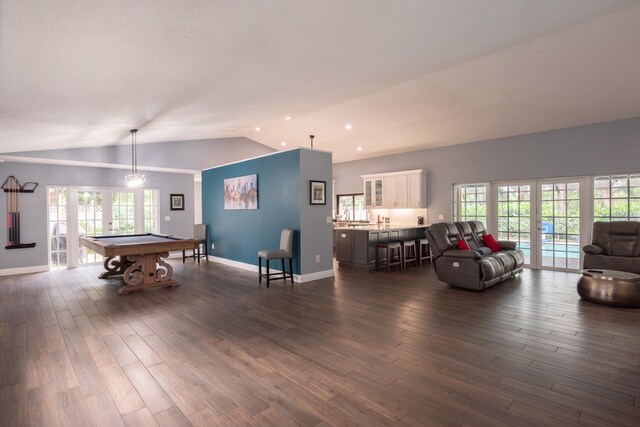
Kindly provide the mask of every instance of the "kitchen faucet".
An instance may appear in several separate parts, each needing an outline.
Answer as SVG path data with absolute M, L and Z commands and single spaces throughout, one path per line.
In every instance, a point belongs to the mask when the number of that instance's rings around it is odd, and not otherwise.
M 350 212 L 347 208 L 344 212 L 345 217 L 345 221 L 348 222 L 350 221 Z

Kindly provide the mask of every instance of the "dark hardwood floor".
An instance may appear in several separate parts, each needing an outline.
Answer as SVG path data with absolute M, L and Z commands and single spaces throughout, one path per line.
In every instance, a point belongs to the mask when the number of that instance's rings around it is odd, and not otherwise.
M 522 276 L 480 293 L 449 288 L 437 281 L 431 267 L 391 273 L 337 269 L 337 278 L 302 284 L 274 282 L 269 289 L 258 284 L 257 275 L 210 262 L 181 264 L 173 260 L 176 279 L 183 286 L 120 296 L 116 295 L 118 280 L 99 280 L 100 266 L 0 278 L 0 424 L 6 426 L 233 425 L 422 425 L 640 425 L 640 310 L 610 308 L 581 301 L 575 290 L 576 274 L 526 270 Z

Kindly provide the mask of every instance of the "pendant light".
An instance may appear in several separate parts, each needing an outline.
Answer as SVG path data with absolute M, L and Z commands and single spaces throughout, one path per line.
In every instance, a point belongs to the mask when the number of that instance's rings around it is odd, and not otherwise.
M 138 173 L 137 160 L 137 129 L 130 129 L 131 136 L 132 154 L 132 167 L 131 174 L 125 176 L 125 185 L 132 188 L 144 186 L 145 180 L 145 176 Z

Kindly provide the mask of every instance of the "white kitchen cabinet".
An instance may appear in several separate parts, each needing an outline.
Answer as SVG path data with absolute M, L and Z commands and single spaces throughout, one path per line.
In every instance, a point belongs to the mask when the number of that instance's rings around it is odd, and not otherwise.
M 379 207 L 383 207 L 383 189 L 384 183 L 382 177 L 378 178 L 366 179 L 364 182 L 365 207 L 370 208 Z
M 404 208 L 408 207 L 408 192 L 407 175 L 394 175 L 392 176 L 385 176 L 383 179 L 384 184 L 383 201 L 383 207 L 390 208 Z
M 362 176 L 364 183 L 365 207 L 370 208 L 426 208 L 426 175 L 423 170 L 415 170 L 413 171 L 406 171 Z
M 412 173 L 407 175 L 407 208 L 426 208 L 426 175 L 423 173 Z

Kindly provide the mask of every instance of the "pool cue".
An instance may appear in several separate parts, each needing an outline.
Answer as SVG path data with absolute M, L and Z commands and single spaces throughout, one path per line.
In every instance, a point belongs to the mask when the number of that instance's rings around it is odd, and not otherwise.
M 7 205 L 8 229 L 9 246 L 13 245 L 13 218 L 11 208 L 13 201 L 13 182 L 10 177 L 8 184 Z
M 15 245 L 15 231 L 16 227 L 15 220 L 15 213 L 14 209 L 15 197 L 15 181 L 13 178 L 10 184 L 11 196 L 11 201 L 10 208 L 12 220 L 12 222 L 11 245 Z
M 17 180 L 13 177 L 11 177 L 9 183 L 9 194 L 7 198 L 7 205 L 9 228 L 9 246 L 14 246 L 19 243 L 17 229 L 19 220 L 16 215 L 17 195 Z
M 6 198 L 7 206 L 7 210 L 8 232 L 8 241 L 9 239 L 8 245 L 11 245 L 12 238 L 11 234 L 12 230 L 11 224 L 12 225 L 10 210 L 11 196 L 11 185 L 9 182 L 9 185 L 7 189 L 8 193 Z
M 14 191 L 15 197 L 14 209 L 15 221 L 15 231 L 14 236 L 16 245 L 20 245 L 20 219 L 19 204 L 19 200 L 18 195 L 20 186 L 16 178 L 15 181 L 15 193 Z

